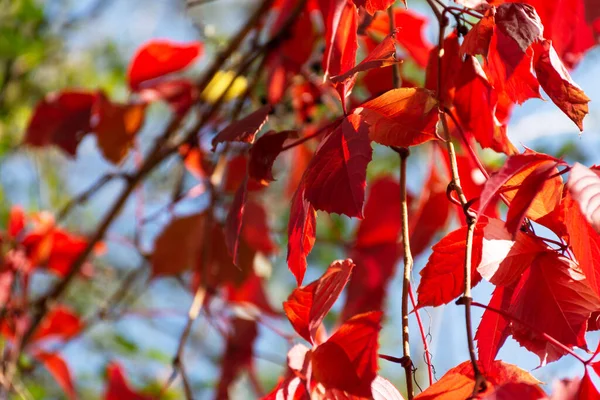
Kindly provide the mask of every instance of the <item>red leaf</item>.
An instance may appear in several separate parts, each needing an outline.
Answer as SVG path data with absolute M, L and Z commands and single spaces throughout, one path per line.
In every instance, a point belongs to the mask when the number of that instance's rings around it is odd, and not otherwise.
M 277 311 L 273 309 L 264 291 L 263 279 L 252 272 L 241 286 L 235 288 L 235 285 L 231 284 L 226 285 L 226 297 L 228 302 L 235 303 L 243 305 L 248 304 L 255 306 L 261 311 L 273 315 L 278 315 Z
M 69 367 L 63 358 L 56 353 L 49 353 L 41 351 L 35 353 L 34 357 L 38 359 L 50 373 L 53 376 L 57 383 L 63 390 L 69 399 L 76 399 L 77 396 L 72 378 Z
M 243 319 L 235 317 L 232 321 L 232 331 L 228 336 L 225 351 L 221 363 L 221 375 L 216 390 L 216 399 L 229 399 L 228 392 L 230 386 L 241 372 L 252 368 L 253 352 L 253 346 L 258 334 L 258 329 L 256 321 Z
M 249 143 L 253 143 L 255 136 L 265 124 L 272 109 L 271 105 L 265 105 L 252 113 L 241 119 L 232 123 L 215 136 L 212 141 L 212 150 L 214 151 L 219 143 L 235 141 Z
M 594 400 L 600 398 L 600 393 L 593 383 L 591 378 L 589 374 L 586 369 L 584 377 L 581 381 L 577 397 L 578 400 Z
M 306 286 L 295 289 L 283 304 L 284 310 L 287 316 L 297 333 L 308 341 L 314 343 L 317 331 L 321 324 L 323 319 L 335 302 L 348 281 L 354 267 L 354 263 L 348 259 L 343 261 L 336 261 L 332 263 L 322 277 Z
M 427 18 L 410 10 L 401 8 L 394 8 L 394 21 L 397 28 L 396 39 L 402 48 L 406 51 L 419 67 L 426 67 L 429 57 L 430 52 L 433 46 L 425 37 L 425 26 L 427 22 Z M 389 34 L 389 19 L 386 13 L 379 13 L 372 22 L 367 33 L 374 32 L 385 35 Z
M 377 375 L 378 363 L 378 335 L 381 328 L 382 312 L 371 312 L 358 315 L 345 322 L 326 342 L 318 346 L 311 355 L 312 367 L 312 380 L 322 385 L 326 392 L 332 390 L 340 390 L 358 396 L 371 397 L 371 385 Z
M 451 369 L 438 381 L 428 388 L 423 392 L 415 397 L 415 400 L 446 400 L 465 399 L 471 397 L 475 382 L 473 369 L 470 361 L 466 361 Z M 528 372 L 514 365 L 499 361 L 495 361 L 487 371 L 485 376 L 487 384 L 487 390 L 483 393 L 479 393 L 479 396 L 492 393 L 495 387 L 510 383 L 523 383 L 533 385 L 537 385 L 541 383 Z
M 130 88 L 135 91 L 139 90 L 142 83 L 184 69 L 203 53 L 203 44 L 199 42 L 192 42 L 184 44 L 174 42 L 166 40 L 151 40 L 138 49 L 129 66 L 127 75 Z
M 135 136 L 142 126 L 145 115 L 145 106 L 140 104 L 123 104 L 111 103 L 109 99 L 101 92 L 96 95 L 96 100 L 92 109 L 92 129 L 95 133 L 98 146 L 107 160 L 114 164 L 119 164 L 126 156 L 129 150 L 134 144 Z
M 73 158 L 76 154 L 77 148 L 81 140 L 90 130 L 90 118 L 95 95 L 89 92 L 73 91 L 48 94 L 42 101 L 37 104 L 26 131 L 24 142 L 35 147 L 43 147 L 55 144 Z
M 388 283 L 393 275 L 396 263 L 401 253 L 400 248 L 397 241 L 401 231 L 400 204 L 398 200 L 400 195 L 400 185 L 392 177 L 384 176 L 370 184 L 370 190 L 365 207 L 365 217 L 360 223 L 355 235 L 355 240 L 349 253 L 356 265 L 353 272 L 348 285 L 346 300 L 343 309 L 341 319 L 344 321 L 353 316 L 360 313 L 382 309 Z
M 331 213 L 345 214 L 350 217 L 363 218 L 363 206 L 365 195 L 367 165 L 371 161 L 372 151 L 368 133 L 368 127 L 359 115 L 349 115 L 342 122 L 322 143 L 305 171 L 303 178 L 306 198 L 316 210 L 321 210 Z
M 496 25 L 502 33 L 513 39 L 518 45 L 520 49 L 524 52 L 537 40 L 542 39 L 542 35 L 544 28 L 538 15 L 535 8 L 527 4 L 519 3 L 505 3 L 498 6 L 496 10 L 495 19 Z
M 475 336 L 477 342 L 478 352 L 478 359 L 484 370 L 485 371 L 492 369 L 494 361 L 500 349 L 504 344 L 510 333 L 510 322 L 500 314 L 490 310 L 486 309 L 483 315 Z M 497 286 L 494 291 L 488 306 L 497 309 L 508 309 L 514 290 L 514 284 L 510 287 Z
M 438 97 L 443 105 L 449 107 L 452 105 L 456 83 L 456 80 L 462 61 L 459 55 L 459 44 L 457 32 L 452 32 L 449 36 L 444 39 L 443 46 L 444 51 L 441 60 L 442 65 L 441 70 L 441 84 L 440 93 Z M 430 51 L 429 59 L 426 70 L 426 75 L 425 88 L 429 89 L 435 92 L 438 90 L 438 78 L 439 48 L 437 46 Z
M 146 102 L 152 102 L 160 100 L 167 102 L 173 112 L 182 117 L 195 102 L 198 98 L 198 92 L 196 87 L 193 83 L 186 79 L 175 79 L 160 81 L 150 87 L 145 87 L 139 91 L 139 95 L 142 101 Z
M 432 247 L 433 252 L 424 268 L 420 272 L 421 280 L 417 290 L 418 298 L 418 307 L 437 306 L 448 303 L 460 295 L 464 289 L 464 268 L 467 228 L 463 226 L 447 235 Z M 472 274 L 471 285 L 474 286 L 482 279 L 476 268 L 480 263 L 483 234 L 483 229 L 487 223 L 481 222 L 476 224 L 473 241 L 472 266 Z
M 326 25 L 326 47 L 323 56 L 323 68 L 325 77 L 338 75 L 347 71 L 354 67 L 356 59 L 356 52 L 358 47 L 357 34 L 357 27 L 358 13 L 354 4 L 349 0 L 341 1 L 331 0 L 329 3 L 329 8 L 324 18 Z
M 340 75 L 333 76 L 330 78 L 333 83 L 340 83 L 350 79 L 354 78 L 357 73 L 392 65 L 398 62 L 396 58 L 396 41 L 394 36 L 386 36 L 384 40 L 368 53 L 364 60 L 356 66 Z
M 259 182 L 274 181 L 272 170 L 273 164 L 275 160 L 281 152 L 284 143 L 291 135 L 295 135 L 296 131 L 287 131 L 279 132 L 269 131 L 256 140 L 250 150 L 250 155 L 248 167 L 248 172 L 249 176 Z
M 583 91 L 571 78 L 567 70 L 559 58 L 553 46 L 551 41 L 545 40 L 535 46 L 535 69 L 538 81 L 544 90 L 555 104 L 577 125 L 580 131 L 583 131 L 583 119 L 588 113 L 588 103 L 590 100 Z
M 132 400 L 151 400 L 152 397 L 140 394 L 132 390 L 125 379 L 121 366 L 115 362 L 113 362 L 108 365 L 107 370 L 108 386 L 106 390 L 104 400 L 121 400 L 125 399 Z
M 575 163 L 570 171 L 567 187 L 571 196 L 577 203 L 581 212 L 589 224 L 593 227 L 596 232 L 600 233 L 600 205 L 598 195 L 600 192 L 600 178 L 597 173 L 579 163 Z
M 508 313 L 556 339 L 565 345 L 571 347 L 575 346 L 586 349 L 585 334 L 588 320 L 592 311 L 600 309 L 600 301 L 586 280 L 584 275 L 577 271 L 571 261 L 552 252 L 547 252 L 539 255 L 533 262 L 531 266 L 523 275 L 515 290 Z M 539 356 L 542 365 L 561 358 L 565 351 L 551 344 L 527 327 L 513 322 L 512 329 L 513 337 L 522 345 Z
M 472 134 L 480 145 L 484 148 L 489 148 L 510 155 L 519 153 L 507 137 L 505 126 L 501 125 L 495 115 L 496 108 L 498 100 L 496 92 L 489 82 L 476 58 L 468 55 L 461 67 L 457 78 L 454 105 L 459 119 L 463 128 Z
M 408 147 L 436 139 L 435 132 L 438 118 L 437 102 L 429 90 L 418 88 L 400 88 L 391 90 L 376 98 L 366 102 L 356 109 L 353 113 L 361 115 L 369 126 L 369 137 L 377 143 L 388 146 Z
M 384 11 L 394 4 L 394 0 L 354 0 L 355 5 L 358 7 L 363 6 L 367 12 L 371 15 L 375 15 L 376 11 Z
M 600 236 L 588 222 L 582 213 L 579 205 L 568 195 L 563 201 L 565 208 L 565 223 L 569 237 L 569 243 L 578 262 L 580 267 L 585 275 L 591 288 L 600 296 L 600 267 L 597 262 L 600 258 Z
M 287 262 L 289 268 L 296 278 L 298 285 L 301 285 L 307 266 L 306 258 L 314 246 L 316 234 L 316 211 L 309 201 L 305 199 L 305 187 L 302 181 L 293 197 L 292 201 L 288 226 L 288 247 Z
M 480 264 L 476 267 L 481 276 L 496 286 L 507 286 L 512 284 L 518 280 L 523 272 L 528 268 L 536 257 L 541 253 L 549 250 L 542 240 L 519 231 L 514 236 L 508 232 L 504 225 L 503 221 L 496 219 L 490 219 L 487 225 L 483 229 L 482 252 Z
M 176 275 L 192 267 L 195 263 L 202 249 L 202 245 L 205 227 L 205 215 L 201 213 L 179 218 L 173 219 L 157 238 L 154 245 L 154 251 L 151 258 L 153 276 L 170 275 Z
M 482 19 L 473 26 L 465 36 L 462 44 L 460 48 L 460 55 L 462 56 L 466 54 L 474 56 L 479 54 L 487 57 L 490 44 L 494 30 L 495 20 L 491 11 L 488 11 Z
M 40 324 L 35 333 L 31 341 L 33 342 L 50 339 L 59 339 L 65 341 L 76 335 L 80 332 L 84 325 L 78 316 L 69 308 L 61 305 L 53 308 Z
M 258 252 L 268 256 L 273 254 L 278 249 L 270 237 L 270 232 L 268 224 L 266 212 L 261 204 L 249 199 L 246 203 L 245 207 L 241 233 L 243 238 L 249 246 Z
M 239 264 L 238 253 L 239 241 L 242 228 L 242 221 L 244 214 L 244 210 L 246 202 L 247 192 L 247 180 L 244 180 L 238 189 L 230 206 L 224 227 L 227 247 L 229 252 L 233 259 L 234 265 Z
M 483 400 L 511 400 L 515 399 L 526 400 L 539 400 L 548 399 L 548 398 L 544 391 L 537 385 L 521 382 L 516 383 L 510 382 L 500 386 L 492 393 L 486 396 Z
M 25 217 L 25 212 L 21 206 L 16 205 L 11 207 L 7 227 L 7 232 L 10 238 L 16 238 L 24 230 L 26 222 Z

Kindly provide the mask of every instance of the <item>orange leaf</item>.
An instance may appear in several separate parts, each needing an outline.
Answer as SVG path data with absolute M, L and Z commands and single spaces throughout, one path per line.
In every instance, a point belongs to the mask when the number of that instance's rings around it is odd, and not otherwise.
M 382 145 L 391 146 L 408 147 L 436 139 L 435 133 L 438 116 L 437 103 L 431 92 L 427 89 L 415 88 L 401 88 L 391 90 L 378 97 L 363 104 L 353 112 L 360 115 L 369 125 L 369 135 L 372 140 Z

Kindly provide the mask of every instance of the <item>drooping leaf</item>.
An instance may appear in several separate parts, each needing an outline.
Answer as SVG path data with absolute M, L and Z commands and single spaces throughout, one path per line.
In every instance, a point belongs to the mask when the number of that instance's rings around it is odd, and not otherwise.
M 495 20 L 491 11 L 488 11 L 481 20 L 474 25 L 465 36 L 460 48 L 461 57 L 466 54 L 471 56 L 480 55 L 487 57 L 489 48 L 495 25 Z
M 307 264 L 306 258 L 314 246 L 316 234 L 316 211 L 310 202 L 305 199 L 305 187 L 302 181 L 293 197 L 292 201 L 288 226 L 288 244 L 287 263 L 290 270 L 296 278 L 298 285 L 301 285 L 306 270 Z
M 73 158 L 76 154 L 78 145 L 83 138 L 90 130 L 90 118 L 95 97 L 94 93 L 79 91 L 65 91 L 50 94 L 37 104 L 26 131 L 24 140 L 26 144 L 36 147 L 43 147 L 51 145 L 56 145 Z
M 98 92 L 94 105 L 92 109 L 92 124 L 91 128 L 96 136 L 97 143 L 104 157 L 113 164 L 119 164 L 126 156 L 131 147 L 134 146 L 135 136 L 142 126 L 145 114 L 145 107 L 140 104 L 122 104 L 112 103 L 102 92 Z
M 291 135 L 295 134 L 295 131 L 286 131 L 278 132 L 270 131 L 261 136 L 253 145 L 250 150 L 250 154 L 248 168 L 248 173 L 250 177 L 259 182 L 268 181 L 274 181 L 272 170 L 273 164 L 275 160 L 281 152 L 284 143 Z
M 66 394 L 70 400 L 77 399 L 77 395 L 71 373 L 69 367 L 63 358 L 56 353 L 52 353 L 41 351 L 34 353 L 34 357 L 40 361 L 56 381 L 56 382 Z
M 493 364 L 500 349 L 504 344 L 510 333 L 510 321 L 500 314 L 486 308 L 476 332 L 475 339 L 477 341 L 478 355 L 478 359 L 484 371 L 490 370 L 493 366 Z M 509 308 L 515 285 L 505 287 L 499 286 L 495 288 L 488 306 L 501 311 Z
M 321 210 L 331 213 L 343 214 L 352 217 L 363 218 L 363 205 L 365 197 L 366 177 L 366 168 L 372 157 L 372 151 L 368 131 L 368 126 L 360 116 L 353 114 L 346 117 L 342 122 L 322 143 L 304 173 L 303 182 L 305 189 L 305 197 L 316 210 Z
M 170 275 L 176 275 L 192 267 L 195 263 L 202 249 L 204 231 L 205 215 L 202 213 L 174 219 L 170 223 L 162 232 L 155 241 L 153 254 L 151 259 L 153 276 Z
M 450 400 L 468 398 L 472 395 L 473 388 L 475 384 L 473 369 L 470 361 L 466 361 L 451 369 L 438 381 L 421 393 L 415 397 L 415 400 Z M 537 385 L 541 383 L 528 372 L 514 365 L 499 361 L 495 361 L 486 372 L 485 376 L 487 384 L 486 392 L 477 394 L 481 396 L 488 394 L 493 393 L 495 387 L 498 387 L 508 383 L 523 383 L 533 385 Z
M 417 292 L 418 296 L 418 307 L 437 306 L 448 303 L 458 297 L 464 291 L 464 267 L 467 231 L 467 227 L 463 226 L 447 235 L 432 247 L 433 252 L 424 268 L 420 271 L 421 279 Z M 476 268 L 480 264 L 483 235 L 483 229 L 487 222 L 477 222 L 475 229 L 473 243 L 471 285 L 474 286 L 482 279 Z
M 287 300 L 283 304 L 284 310 L 287 316 L 297 333 L 311 343 L 315 342 L 316 333 L 323 319 L 335 302 L 348 281 L 354 267 L 353 261 L 348 259 L 343 261 L 339 260 L 332 263 L 322 277 L 306 286 L 297 288 L 291 293 Z
M 583 119 L 588 113 L 588 103 L 590 100 L 579 86 L 571 79 L 570 75 L 558 56 L 553 46 L 551 41 L 545 40 L 535 46 L 535 60 L 534 64 L 537 78 L 541 86 L 551 99 L 578 127 L 581 132 L 583 129 Z
M 355 64 L 358 45 L 357 36 L 357 29 L 358 13 L 355 5 L 350 1 L 334 1 L 330 1 L 330 8 L 324 18 L 326 24 L 325 29 L 326 48 L 323 57 L 323 68 L 325 77 L 339 75 L 353 68 Z
M 235 265 L 237 265 L 239 261 L 238 256 L 238 250 L 241 232 L 245 206 L 246 205 L 247 191 L 247 180 L 244 180 L 236 192 L 230 207 L 225 224 L 225 235 L 227 247 Z
M 435 133 L 438 116 L 437 103 L 430 90 L 419 88 L 400 88 L 391 90 L 378 97 L 367 102 L 355 109 L 354 113 L 359 115 L 369 124 L 369 135 L 372 140 L 382 145 L 391 146 L 407 147 L 416 145 L 436 139 Z
M 255 136 L 265 124 L 272 109 L 271 105 L 265 105 L 243 118 L 230 124 L 212 139 L 213 152 L 219 143 L 235 141 L 249 143 L 253 143 Z
M 203 51 L 203 44 L 199 42 L 192 42 L 183 44 L 165 40 L 151 40 L 140 47 L 134 56 L 129 66 L 127 76 L 130 88 L 135 91 L 145 82 L 183 69 L 190 65 L 193 61 L 201 55 Z
M 456 79 L 460 70 L 461 60 L 459 53 L 459 42 L 457 32 L 453 32 L 443 40 L 443 53 L 441 59 L 441 63 L 440 92 L 438 97 L 444 106 L 450 107 L 453 100 L 456 84 Z M 426 69 L 426 75 L 425 88 L 435 92 L 438 90 L 438 81 L 439 47 L 435 46 L 430 52 L 429 59 Z
M 120 400 L 124 399 L 137 400 L 151 400 L 152 397 L 141 394 L 131 389 L 126 380 L 121 366 L 115 362 L 108 364 L 107 371 L 108 387 L 106 388 L 104 400 Z
M 515 41 L 518 45 L 520 49 L 524 52 L 537 40 L 541 39 L 544 28 L 536 11 L 533 7 L 527 4 L 519 3 L 504 3 L 497 7 L 495 15 L 495 21 L 496 25 L 500 31 Z
M 371 397 L 371 385 L 377 375 L 378 363 L 378 337 L 381 326 L 382 312 L 370 312 L 355 316 L 347 321 L 324 343 L 318 346 L 311 355 L 312 369 L 312 378 L 324 387 L 326 396 L 328 391 L 339 390 L 355 396 Z

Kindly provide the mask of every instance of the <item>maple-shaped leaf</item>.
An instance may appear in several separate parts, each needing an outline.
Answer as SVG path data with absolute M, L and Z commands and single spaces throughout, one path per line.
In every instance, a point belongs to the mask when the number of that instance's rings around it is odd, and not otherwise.
M 324 9 L 325 33 L 326 46 L 322 60 L 325 77 L 340 75 L 354 67 L 356 60 L 356 54 L 358 47 L 357 32 L 358 16 L 358 12 L 355 5 L 350 0 L 342 1 L 331 0 L 326 11 Z
M 121 400 L 125 399 L 132 400 L 152 400 L 151 396 L 141 394 L 131 389 L 125 378 L 122 367 L 117 362 L 111 362 L 107 367 L 107 373 L 108 385 L 105 392 L 104 400 Z
M 237 265 L 239 261 L 238 256 L 238 250 L 241 231 L 247 195 L 247 180 L 244 180 L 236 192 L 229 209 L 225 224 L 225 237 L 228 250 L 233 259 L 234 264 Z
M 91 128 L 96 136 L 97 144 L 105 158 L 114 164 L 119 164 L 126 156 L 131 147 L 134 146 L 135 136 L 140 129 L 143 123 L 145 114 L 145 109 L 144 105 L 138 104 L 122 104 L 112 103 L 101 91 L 97 95 L 92 111 L 92 124 Z
M 441 103 L 449 107 L 452 103 L 454 95 L 456 83 L 456 79 L 459 72 L 462 60 L 459 54 L 459 42 L 457 33 L 454 31 L 444 39 L 443 46 L 443 54 L 441 58 L 441 85 L 438 97 Z M 438 91 L 438 79 L 439 47 L 436 47 L 431 50 L 426 70 L 426 75 L 425 88 L 434 91 Z
M 295 277 L 298 285 L 301 285 L 306 270 L 307 264 L 306 258 L 314 246 L 316 235 L 316 211 L 310 202 L 305 199 L 305 187 L 302 181 L 293 197 L 292 201 L 288 226 L 288 242 L 287 263 L 290 270 Z
M 64 91 L 50 94 L 37 104 L 26 131 L 24 140 L 26 144 L 36 147 L 43 147 L 51 145 L 55 145 L 59 147 L 71 157 L 76 155 L 78 145 L 86 134 L 90 131 L 90 118 L 96 95 L 90 92 L 76 91 Z
M 600 203 L 597 196 L 600 192 L 600 178 L 598 169 L 592 170 L 576 162 L 570 171 L 567 187 L 571 196 L 578 204 L 581 212 L 589 224 L 593 227 L 596 232 L 600 233 Z
M 324 398 L 328 398 L 328 392 L 336 390 L 342 391 L 352 395 L 371 397 L 371 385 L 377 376 L 378 362 L 378 337 L 381 326 L 382 312 L 377 311 L 356 315 L 340 326 L 336 332 L 325 342 L 319 345 L 311 354 L 312 372 L 311 380 L 323 387 Z M 318 386 L 315 391 L 321 391 Z
M 370 51 L 363 61 L 354 67 L 340 75 L 333 76 L 329 79 L 334 83 L 340 83 L 353 78 L 357 73 L 392 65 L 398 62 L 396 58 L 396 41 L 394 35 L 390 35 L 385 37 L 383 41 Z
M 348 259 L 343 261 L 339 260 L 332 263 L 322 277 L 315 281 L 303 287 L 296 288 L 283 304 L 284 311 L 297 333 L 311 343 L 315 343 L 316 333 L 321 324 L 323 319 L 335 302 L 348 281 L 355 265 L 351 260 Z
M 355 239 L 349 252 L 350 257 L 356 264 L 348 285 L 347 294 L 342 313 L 341 320 L 346 320 L 356 314 L 382 309 L 388 284 L 393 275 L 396 263 L 401 253 L 397 242 L 401 231 L 401 204 L 398 200 L 400 196 L 400 184 L 390 176 L 381 176 L 371 183 L 365 207 L 365 216 L 356 230 Z
M 396 39 L 402 49 L 406 51 L 419 67 L 425 68 L 428 61 L 430 52 L 433 46 L 426 38 L 425 32 L 428 18 L 408 9 L 398 8 L 394 8 L 394 21 L 397 28 Z M 368 28 L 367 33 L 375 32 L 381 34 L 386 35 L 390 33 L 390 28 L 389 19 L 387 13 L 378 13 L 373 20 Z
M 543 400 L 548 398 L 545 392 L 541 389 L 539 385 L 521 382 L 509 382 L 498 387 L 494 392 L 487 395 L 482 400 L 510 400 L 514 399 L 527 400 Z
M 451 210 L 451 205 L 448 201 L 446 193 L 447 183 L 447 179 L 440 174 L 436 165 L 437 161 L 434 157 L 439 153 L 435 152 L 431 161 L 429 177 L 424 183 L 417 211 L 415 217 L 411 218 L 409 227 L 411 252 L 414 257 L 422 252 L 428 247 L 436 233 L 444 228 L 450 216 Z
M 154 251 L 151 258 L 152 270 L 152 276 L 171 275 L 176 275 L 192 267 L 196 261 L 202 249 L 203 239 L 204 233 L 205 215 L 202 213 L 173 219 L 157 238 L 154 245 Z
M 510 333 L 510 321 L 502 315 L 486 308 L 476 332 L 475 339 L 477 341 L 478 353 L 478 359 L 484 371 L 489 370 L 492 366 L 500 349 L 504 344 Z M 499 285 L 495 288 L 488 306 L 495 309 L 502 310 L 508 309 L 516 284 L 504 287 Z
M 158 101 L 165 101 L 176 115 L 183 116 L 198 99 L 198 92 L 197 88 L 190 80 L 184 79 L 172 79 L 170 80 L 161 80 L 149 86 L 147 85 L 138 92 L 139 97 L 143 102 L 148 103 Z
M 178 43 L 166 40 L 151 40 L 140 47 L 134 56 L 128 68 L 127 76 L 130 88 L 136 92 L 144 82 L 158 78 L 168 74 L 182 70 L 188 66 L 202 54 L 204 45 L 200 42 Z
M 568 234 L 569 242 L 571 248 L 579 264 L 579 266 L 585 275 L 591 288 L 600 296 L 600 268 L 597 261 L 600 257 L 600 235 L 587 220 L 586 216 L 582 213 L 580 205 L 568 195 L 563 201 L 565 212 L 565 223 Z
M 553 252 L 546 252 L 540 254 L 532 263 L 530 268 L 525 271 L 516 287 L 508 313 L 534 327 L 539 331 L 546 333 L 567 346 L 571 347 L 575 346 L 586 349 L 585 335 L 587 322 L 592 312 L 600 309 L 600 300 L 591 288 L 584 275 L 579 272 L 573 262 Z M 548 362 L 555 361 L 565 354 L 563 350 L 548 342 L 528 327 L 513 323 L 512 328 L 512 335 L 520 344 L 539 356 L 542 365 Z
M 526 151 L 526 153 L 514 155 L 508 158 L 502 168 L 490 177 L 486 182 L 479 199 L 479 216 L 486 209 L 489 204 L 498 194 L 509 181 L 511 184 L 509 188 L 519 185 L 533 172 L 538 168 L 543 168 L 547 165 L 553 165 L 562 164 L 562 161 L 548 155 L 531 151 Z
M 473 388 L 475 384 L 475 379 L 472 365 L 470 361 L 466 361 L 449 370 L 443 377 L 420 394 L 415 397 L 415 400 L 443 400 L 466 399 L 472 395 Z M 514 365 L 499 361 L 494 361 L 490 368 L 485 371 L 485 375 L 487 387 L 484 393 L 477 393 L 481 396 L 493 393 L 495 387 L 499 387 L 508 383 L 521 383 L 533 385 L 537 385 L 541 383 L 528 372 Z
M 365 197 L 366 177 L 367 166 L 372 157 L 372 150 L 369 137 L 368 126 L 359 115 L 352 114 L 347 116 L 342 122 L 321 144 L 306 170 L 303 177 L 303 182 L 305 189 L 305 197 L 316 210 L 321 210 L 331 213 L 343 214 L 352 217 L 363 218 L 363 205 Z
M 489 148 L 510 155 L 519 153 L 506 135 L 506 127 L 500 124 L 495 115 L 498 98 L 496 91 L 489 82 L 481 66 L 475 57 L 469 55 L 461 65 L 456 80 L 456 90 L 454 96 L 454 105 L 459 119 L 463 128 L 471 134 L 483 148 Z
M 374 15 L 378 11 L 384 11 L 394 4 L 394 0 L 353 0 L 355 5 L 358 7 L 363 6 L 369 15 Z
M 56 353 L 52 353 L 43 351 L 37 351 L 32 355 L 41 362 L 65 393 L 70 400 L 77 399 L 77 395 L 71 373 L 69 367 L 63 358 Z
M 212 150 L 214 151 L 219 143 L 236 141 L 238 142 L 253 143 L 255 136 L 265 124 L 272 109 L 271 105 L 265 105 L 243 118 L 234 122 L 229 125 L 215 136 L 212 141 Z
M 590 100 L 583 91 L 571 78 L 569 73 L 558 56 L 553 46 L 551 41 L 545 40 L 535 46 L 535 59 L 534 64 L 537 78 L 541 86 L 551 99 L 578 127 L 580 131 L 583 131 L 583 119 L 588 113 L 588 103 Z
M 259 182 L 265 182 L 274 181 L 272 170 L 273 164 L 280 153 L 283 147 L 284 142 L 291 136 L 297 133 L 294 131 L 283 131 L 281 132 L 269 131 L 256 140 L 250 150 L 248 166 L 248 173 L 250 177 Z
M 409 147 L 436 139 L 435 133 L 438 116 L 437 102 L 429 90 L 420 88 L 400 88 L 391 90 L 374 99 L 367 101 L 354 110 L 354 114 L 359 114 L 369 126 L 369 137 L 377 143 L 388 146 Z
M 256 321 L 239 318 L 235 317 L 231 322 L 231 331 L 228 335 L 224 354 L 221 363 L 221 374 L 216 389 L 216 399 L 225 399 L 229 398 L 228 391 L 230 386 L 236 379 L 241 372 L 252 368 L 254 342 L 258 335 L 258 329 Z
M 541 253 L 550 249 L 538 238 L 519 231 L 515 236 L 508 232 L 503 221 L 496 219 L 490 219 L 488 223 L 483 229 L 482 253 L 480 263 L 477 267 L 477 271 L 481 274 L 481 276 L 496 286 L 507 286 L 518 280 L 523 272 L 528 268 L 536 257 Z
M 458 297 L 464 291 L 464 267 L 467 231 L 467 227 L 463 226 L 447 235 L 432 247 L 432 253 L 425 267 L 420 271 L 421 279 L 417 292 L 418 296 L 418 307 L 437 306 L 448 303 Z M 487 222 L 480 222 L 476 224 L 473 240 L 471 284 L 473 287 L 480 282 L 481 277 L 476 268 L 480 264 L 483 235 L 483 229 Z

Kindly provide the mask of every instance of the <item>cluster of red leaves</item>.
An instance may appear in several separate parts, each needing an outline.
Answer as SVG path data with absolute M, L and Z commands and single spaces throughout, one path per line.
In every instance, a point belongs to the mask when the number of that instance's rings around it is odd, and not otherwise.
M 457 18 L 457 28 L 436 47 L 424 38 L 426 18 L 402 7 L 391 10 L 396 30 L 390 33 L 389 0 L 309 0 L 275 50 L 266 55 L 266 97 L 269 103 L 226 125 L 212 140 L 212 150 L 235 149 L 215 167 L 202 143 L 182 146 L 179 153 L 189 172 L 225 199 L 224 210 L 209 209 L 191 215 L 174 217 L 156 239 L 151 261 L 153 277 L 176 276 L 192 270 L 192 286 L 207 289 L 206 304 L 219 295 L 227 305 L 249 305 L 263 313 L 277 315 L 265 295 L 263 278 L 253 269 L 257 254 L 272 255 L 278 250 L 271 239 L 263 189 L 275 180 L 274 163 L 283 152 L 295 146 L 289 181 L 293 189 L 289 221 L 287 263 L 298 284 L 282 307 L 296 333 L 313 347 L 298 345 L 289 350 L 286 373 L 267 398 L 402 399 L 396 388 L 378 374 L 378 341 L 386 289 L 400 255 L 400 185 L 388 175 L 371 182 L 367 201 L 367 168 L 373 157 L 372 144 L 406 148 L 431 142 L 431 165 L 418 201 L 410 201 L 411 221 L 409 231 L 413 256 L 426 250 L 454 213 L 464 222 L 464 213 L 448 203 L 446 189 L 455 160 L 465 194 L 478 208 L 473 247 L 472 286 L 485 279 L 497 286 L 476 333 L 480 363 L 487 382 L 486 391 L 478 394 L 482 398 L 545 398 L 537 380 L 517 367 L 495 360 L 508 335 L 539 356 L 542 364 L 558 359 L 575 347 L 586 349 L 585 335 L 590 318 L 600 310 L 600 235 L 599 170 L 576 165 L 572 169 L 561 160 L 528 150 L 522 153 L 507 139 L 506 124 L 513 106 L 532 98 L 541 98 L 540 89 L 582 130 L 589 100 L 567 72 L 594 43 L 600 28 L 597 9 L 589 1 L 457 1 L 479 18 L 469 31 Z M 140 48 L 127 71 L 132 100 L 126 104 L 113 103 L 101 92 L 65 91 L 48 97 L 38 104 L 26 133 L 25 143 L 35 146 L 56 145 L 73 157 L 84 135 L 92 131 L 105 158 L 117 165 L 126 157 L 143 123 L 146 104 L 159 99 L 168 103 L 176 115 L 184 115 L 199 99 L 194 83 L 170 75 L 184 69 L 202 54 L 202 45 L 153 41 Z M 463 226 L 439 240 L 421 273 L 417 308 L 445 304 L 462 295 L 467 227 Z M 317 210 L 361 219 L 347 253 L 355 260 L 335 261 L 319 279 L 302 287 L 310 253 L 316 242 Z M 50 245 L 47 232 L 28 241 L 18 239 L 22 224 L 16 216 L 10 223 L 7 237 L 23 248 L 28 261 L 64 274 L 85 241 L 52 227 Z M 252 370 L 253 343 L 258 334 L 257 321 L 231 316 L 216 396 L 226 398 L 229 387 L 243 370 Z M 416 398 L 465 398 L 471 394 L 475 379 L 471 363 L 465 361 Z M 298 132 L 270 130 L 260 136 L 277 104 L 285 100 L 290 96 L 296 119 L 305 123 L 300 140 L 286 145 Z M 504 166 L 488 179 L 472 147 L 475 143 L 508 156 Z M 465 143 L 456 160 L 438 154 L 440 113 L 448 130 Z M 147 398 L 130 390 L 118 366 L 110 365 L 107 398 Z M 587 372 L 581 381 L 574 380 L 559 387 L 565 398 L 595 398 L 598 394 Z M 323 94 L 337 94 L 344 116 L 313 121 Z M 275 1 L 271 33 L 285 25 L 299 3 L 295 0 Z M 349 288 L 337 328 L 329 337 L 322 322 L 347 284 Z M 324 83 L 319 85 L 309 78 L 304 68 L 313 57 L 320 37 L 325 39 L 321 65 Z M 69 393 L 74 393 L 60 362 L 48 355 L 40 357 Z M 425 70 L 425 83 L 419 87 L 408 76 L 403 60 Z M 532 223 L 543 225 L 556 235 L 556 241 L 536 235 Z M 319 135 L 324 136 L 313 155 L 302 143 Z M 393 87 L 392 68 L 399 67 L 402 87 Z M 508 204 L 506 221 L 499 220 L 498 201 Z M 372 98 L 363 98 L 353 90 L 358 82 Z M 5 257 L 3 264 L 22 262 L 23 257 Z M 215 189 L 210 178 L 221 175 L 220 186 Z M 564 185 L 561 174 L 570 170 L 569 184 Z

